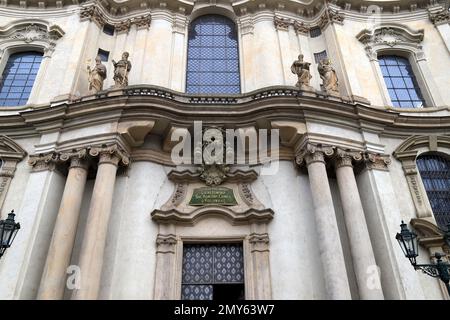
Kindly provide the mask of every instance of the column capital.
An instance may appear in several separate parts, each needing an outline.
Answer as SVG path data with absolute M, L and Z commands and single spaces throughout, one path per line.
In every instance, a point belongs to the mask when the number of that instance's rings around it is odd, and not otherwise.
M 389 171 L 388 166 L 391 162 L 390 156 L 385 154 L 379 154 L 366 152 L 364 155 L 364 160 L 366 168 L 372 170 L 372 169 L 376 170 Z
M 334 152 L 334 147 L 330 146 L 319 145 L 308 143 L 303 147 L 301 148 L 299 153 L 296 156 L 295 160 L 297 165 L 302 166 L 305 164 L 308 165 L 315 162 L 321 162 L 325 163 L 325 156 L 331 156 Z
M 32 166 L 32 172 L 36 172 L 45 171 L 47 170 L 52 171 L 56 168 L 56 164 L 58 160 L 59 156 L 56 152 L 49 152 L 47 153 L 39 154 L 35 155 L 31 155 L 28 161 L 28 164 Z
M 262 252 L 269 251 L 269 235 L 266 233 L 251 233 L 249 236 L 249 242 L 251 246 L 251 252 Z
M 176 235 L 172 234 L 159 234 L 157 235 L 156 244 L 157 245 L 156 252 L 159 253 L 175 253 L 175 249 L 177 242 Z
M 337 148 L 335 153 L 334 164 L 336 169 L 347 166 L 352 167 L 353 167 L 353 161 L 360 161 L 363 159 L 362 152 L 358 151 L 354 151 L 346 150 L 339 148 Z
M 450 13 L 448 10 L 442 9 L 442 10 L 435 12 L 429 12 L 429 17 L 432 23 L 436 26 L 437 26 L 450 23 Z
M 89 164 L 87 160 L 88 156 L 88 152 L 87 148 L 81 148 L 83 149 L 73 150 L 70 152 L 61 152 L 59 158 L 60 160 L 64 162 L 69 161 L 70 163 L 69 169 L 70 168 L 79 168 L 88 169 Z
M 89 150 L 89 155 L 94 156 L 99 156 L 99 164 L 106 163 L 110 163 L 117 166 L 120 162 L 121 163 L 126 166 L 127 166 L 130 162 L 128 153 L 121 148 L 116 144 L 107 146 L 107 145 L 92 147 Z

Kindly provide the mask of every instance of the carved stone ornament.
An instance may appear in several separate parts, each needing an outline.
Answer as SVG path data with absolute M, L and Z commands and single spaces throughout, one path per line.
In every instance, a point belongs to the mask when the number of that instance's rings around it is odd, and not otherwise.
M 42 47 L 47 55 L 48 54 L 53 52 L 57 42 L 65 33 L 59 26 L 53 25 L 49 26 L 39 21 L 28 19 L 16 22 L 4 27 L 0 27 L 0 52 L 4 51 L 4 49 L 19 42 L 28 44 L 32 43 Z
M 331 157 L 334 153 L 334 148 L 331 146 L 315 145 L 317 144 L 308 143 L 302 148 L 301 148 L 299 153 L 295 159 L 296 164 L 300 166 L 308 165 L 315 162 L 325 162 L 325 156 Z
M 351 167 L 353 166 L 353 162 L 359 162 L 363 160 L 363 157 L 362 152 L 358 151 L 354 151 L 344 150 L 340 148 L 337 148 L 335 154 L 335 167 L 338 168 L 345 166 L 349 166 Z
M 80 15 L 80 19 L 81 21 L 86 20 L 92 21 L 94 22 L 101 27 L 103 27 L 106 23 L 106 17 L 102 14 L 97 6 L 94 5 L 90 6 L 81 8 Z
M 148 28 L 151 22 L 151 15 L 149 14 L 144 15 L 132 18 L 127 18 L 117 22 L 116 18 L 115 20 L 111 19 L 108 14 L 101 12 L 104 10 L 99 8 L 98 4 L 93 4 L 81 8 L 80 15 L 80 21 L 88 20 L 96 23 L 99 27 L 103 27 L 106 24 L 114 25 L 116 32 L 120 33 L 129 31 L 132 25 L 136 25 L 137 29 Z M 110 12 L 114 14 L 114 10 L 110 10 L 113 12 Z
M 434 25 L 438 26 L 443 24 L 447 24 L 450 23 L 450 11 L 443 9 L 443 10 L 436 12 L 435 13 L 431 12 L 429 14 L 430 19 Z
M 389 23 L 391 24 L 385 24 L 378 27 L 373 30 L 366 29 L 362 31 L 356 36 L 358 40 L 364 44 L 367 55 L 373 60 L 376 60 L 377 56 L 377 52 L 381 49 L 396 47 L 404 47 L 417 53 L 415 55 L 422 55 L 422 46 L 419 44 L 423 41 L 424 35 L 424 31 L 423 29 L 415 31 L 401 24 Z
M 98 161 L 101 163 L 109 163 L 117 165 L 117 164 L 121 163 L 126 166 L 130 163 L 129 154 L 121 148 L 116 144 L 112 144 L 114 145 L 106 146 L 106 145 L 98 147 L 91 147 L 88 153 L 92 156 L 99 156 L 100 160 Z
M 324 10 L 324 12 L 320 18 L 318 25 L 323 30 L 328 24 L 333 23 L 343 24 L 343 22 L 345 18 L 344 14 L 337 8 L 329 6 Z
M 33 167 L 32 171 L 35 172 L 43 171 L 48 170 L 53 170 L 56 168 L 56 164 L 58 161 L 58 154 L 55 152 L 52 152 L 45 154 L 31 155 L 27 163 Z
M 364 155 L 364 160 L 367 168 L 371 170 L 376 170 L 389 171 L 388 166 L 389 165 L 391 164 L 391 160 L 389 155 L 386 155 L 371 153 L 366 152 Z
M 251 246 L 251 251 L 264 252 L 269 250 L 269 235 L 266 233 L 261 234 L 259 233 L 251 233 L 249 236 L 249 242 Z
M 216 186 L 222 184 L 225 180 L 230 170 L 229 166 L 224 164 L 214 164 L 210 165 L 201 165 L 203 166 L 199 169 L 200 175 L 200 179 L 204 181 L 205 181 L 206 185 L 209 186 Z
M 290 19 L 283 18 L 276 16 L 274 18 L 274 24 L 277 30 L 288 30 L 288 29 L 291 24 L 292 23 L 288 20 Z
M 159 234 L 157 235 L 156 244 L 157 245 L 156 252 L 159 253 L 175 253 L 175 249 L 177 242 L 176 236 L 173 234 Z
M 310 28 L 305 25 L 304 22 L 296 21 L 294 21 L 293 25 L 294 29 L 297 34 L 308 34 L 310 30 Z

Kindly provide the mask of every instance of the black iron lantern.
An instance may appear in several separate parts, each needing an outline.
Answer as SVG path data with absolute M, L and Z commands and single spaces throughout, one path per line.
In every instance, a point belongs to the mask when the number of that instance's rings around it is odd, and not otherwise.
M 402 221 L 401 225 L 401 229 L 400 233 L 397 233 L 396 238 L 399 243 L 402 250 L 404 254 L 410 261 L 413 266 L 416 266 L 416 259 L 418 255 L 418 246 L 417 235 L 413 232 L 408 229 L 406 224 Z
M 20 224 L 15 222 L 14 217 L 15 217 L 14 210 L 13 210 L 8 214 L 8 218 L 4 220 L 0 220 L 0 257 L 3 255 L 7 248 L 9 248 L 14 240 L 18 231 L 20 228 Z
M 401 224 L 401 229 L 400 233 L 397 233 L 396 237 L 404 254 L 410 261 L 415 270 L 420 270 L 426 274 L 435 278 L 439 278 L 445 285 L 449 295 L 450 295 L 450 265 L 446 262 L 442 261 L 442 255 L 438 252 L 434 252 L 434 257 L 436 261 L 434 264 L 417 264 L 416 259 L 418 255 L 418 242 L 417 235 L 409 230 L 403 220 Z M 444 235 L 444 239 L 448 244 L 450 233 L 450 227 L 448 224 L 447 231 Z

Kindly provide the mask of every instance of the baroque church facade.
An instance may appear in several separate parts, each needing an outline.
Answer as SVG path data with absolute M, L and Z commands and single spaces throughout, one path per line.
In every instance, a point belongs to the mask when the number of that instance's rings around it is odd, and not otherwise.
M 449 1 L 283 0 L 279 1 L 245 0 L 0 0 L 0 194 L 1 220 L 13 209 L 21 226 L 13 243 L 0 258 L 0 299 L 218 299 L 225 297 L 236 299 L 450 299 L 444 283 L 412 268 L 395 239 L 403 220 L 419 237 L 419 263 L 432 264 L 434 252 L 450 255 L 445 233 L 450 220 L 450 33 Z

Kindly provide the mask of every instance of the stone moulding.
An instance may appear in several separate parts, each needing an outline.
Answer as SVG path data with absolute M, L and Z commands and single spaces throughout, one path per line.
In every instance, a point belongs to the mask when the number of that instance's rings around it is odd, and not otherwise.
M 180 171 L 176 170 L 172 170 L 168 173 L 168 177 L 171 181 L 178 182 L 197 182 L 201 181 L 201 172 L 198 171 L 194 172 L 188 169 Z M 245 170 L 238 169 L 227 172 L 226 181 L 231 183 L 238 182 L 251 182 L 256 180 L 258 175 L 256 171 L 252 169 L 250 170 Z
M 177 224 L 193 226 L 203 217 L 208 216 L 220 216 L 226 219 L 233 225 L 240 225 L 252 223 L 266 223 L 272 220 L 274 213 L 272 209 L 259 209 L 251 208 L 243 212 L 238 213 L 226 207 L 213 205 L 206 205 L 194 210 L 188 214 L 181 212 L 175 208 L 165 211 L 157 209 L 151 212 L 151 216 L 152 220 L 159 223 L 168 224 Z
M 435 224 L 425 219 L 412 218 L 410 222 L 411 226 L 417 231 L 419 238 L 419 244 L 427 248 L 447 246 L 444 240 L 444 232 Z
M 10 47 L 16 47 L 20 46 L 24 47 L 29 46 L 36 46 L 42 48 L 44 52 L 44 54 L 48 56 L 52 54 L 59 39 L 63 37 L 65 33 L 58 25 L 49 25 L 46 21 L 38 19 L 25 19 L 12 22 L 4 26 L 0 27 L 0 60 L 4 52 Z
M 388 48 L 405 48 L 416 53 L 419 59 L 424 55 L 422 51 L 422 47 L 420 44 L 424 38 L 424 30 L 422 29 L 416 31 L 404 25 L 396 23 L 385 23 L 373 30 L 363 29 L 356 37 L 360 42 L 364 44 L 366 52 L 369 58 L 377 60 L 377 51 Z
M 18 144 L 14 141 L 8 137 L 4 135 L 0 135 L 0 157 L 1 161 L 0 172 L 0 209 L 2 208 L 10 184 L 15 172 L 18 161 L 19 163 L 27 155 L 26 151 Z
M 416 159 L 420 152 L 439 151 L 439 148 L 445 148 L 450 149 L 450 136 L 446 135 L 416 135 L 410 137 L 397 147 L 393 154 L 395 158 L 401 162 L 416 210 L 416 213 L 419 218 L 433 217 L 431 205 L 430 204 L 416 165 Z

